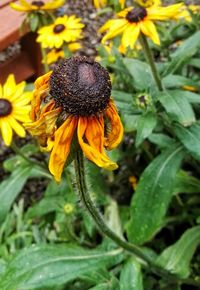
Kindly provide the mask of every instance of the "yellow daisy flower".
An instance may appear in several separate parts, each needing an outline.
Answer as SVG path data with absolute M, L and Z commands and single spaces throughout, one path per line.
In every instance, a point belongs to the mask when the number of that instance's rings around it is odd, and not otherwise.
M 47 10 L 47 11 L 56 9 L 62 6 L 65 2 L 65 0 L 57 0 L 51 1 L 46 3 L 42 1 L 32 1 L 30 4 L 28 1 L 24 0 L 19 0 L 19 4 L 15 3 L 10 3 L 11 8 L 12 8 L 15 10 L 22 12 L 23 12 L 42 11 Z
M 23 82 L 16 84 L 15 80 L 14 75 L 10 74 L 3 86 L 0 83 L 0 131 L 3 139 L 6 145 L 9 146 L 11 145 L 13 136 L 13 131 L 21 137 L 25 137 L 25 130 L 20 123 L 23 122 L 30 122 L 29 111 L 30 113 L 30 106 L 29 104 L 31 100 L 32 93 L 28 92 L 24 92 L 25 82 Z
M 159 45 L 160 42 L 156 27 L 154 23 L 155 20 L 163 21 L 174 17 L 179 11 L 182 6 L 182 3 L 178 3 L 180 4 L 171 5 L 167 7 L 162 7 L 152 6 L 148 8 L 140 7 L 130 7 L 118 13 L 117 16 L 120 18 L 110 20 L 105 23 L 99 30 L 101 33 L 107 31 L 105 35 L 102 40 L 103 44 L 107 40 L 115 37 L 123 33 L 121 43 L 124 48 L 128 47 L 133 48 L 141 32 L 142 33 L 150 38 L 155 44 Z
M 110 96 L 111 90 L 111 84 L 108 72 L 98 63 L 85 57 L 71 57 L 56 67 L 53 72 L 50 72 L 38 78 L 35 83 L 35 87 L 31 113 L 32 123 L 25 125 L 31 134 L 37 136 L 40 144 L 44 147 L 48 145 L 49 140 L 53 141 L 53 144 L 49 162 L 49 170 L 59 183 L 64 165 L 69 155 L 72 141 L 75 134 L 77 135 L 77 139 L 80 146 L 86 157 L 100 167 L 110 170 L 114 170 L 118 167 L 116 163 L 109 159 L 104 150 L 104 146 L 108 150 L 115 148 L 121 141 L 123 134 L 123 128 L 114 103 Z
M 42 47 L 45 48 L 60 48 L 64 43 L 73 42 L 81 38 L 82 38 L 82 29 L 84 26 L 84 24 L 80 23 L 81 18 L 76 18 L 74 15 L 70 16 L 65 16 L 57 18 L 54 23 L 48 26 L 45 26 L 39 29 L 38 33 L 39 35 L 37 39 L 37 42 L 41 43 Z

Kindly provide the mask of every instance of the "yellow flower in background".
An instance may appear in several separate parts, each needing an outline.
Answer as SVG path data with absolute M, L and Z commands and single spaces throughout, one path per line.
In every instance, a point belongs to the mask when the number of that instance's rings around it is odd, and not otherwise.
M 179 12 L 182 5 L 180 2 L 179 4 L 171 5 L 167 7 L 162 7 L 152 6 L 148 8 L 140 7 L 130 7 L 118 13 L 117 16 L 120 18 L 109 20 L 100 28 L 99 32 L 104 33 L 102 32 L 107 32 L 102 39 L 102 43 L 121 34 L 123 35 L 121 41 L 122 47 L 126 48 L 128 47 L 133 48 L 141 32 L 142 33 L 151 39 L 155 44 L 159 45 L 160 42 L 156 27 L 154 23 L 155 20 L 163 21 L 172 18 Z
M 40 28 L 38 31 L 39 36 L 37 38 L 37 42 L 41 43 L 42 47 L 45 48 L 59 48 L 65 43 L 73 42 L 78 40 L 82 38 L 82 29 L 84 26 L 84 24 L 80 23 L 81 18 L 76 18 L 75 15 L 69 16 L 64 15 L 66 16 L 60 17 L 58 17 L 53 24 Z
M 96 9 L 102 8 L 103 7 L 107 4 L 107 0 L 94 0 L 93 2 Z
M 174 19 L 178 20 L 181 19 L 185 19 L 185 20 L 190 22 L 191 20 L 192 22 L 192 18 L 190 13 L 197 14 L 195 13 L 200 13 L 200 5 L 187 5 L 189 6 L 183 5 L 180 9 L 179 13 L 176 15 L 175 15 Z
M 107 3 L 109 1 L 105 0 L 93 0 L 94 5 L 96 9 L 97 9 L 104 7 Z M 119 0 L 119 3 L 122 9 L 123 9 L 125 5 L 125 1 L 127 0 Z
M 14 75 L 10 74 L 4 85 L 0 85 L 0 129 L 2 137 L 6 145 L 9 146 L 11 145 L 13 136 L 13 131 L 21 137 L 25 137 L 25 130 L 20 123 L 25 122 L 30 122 L 30 116 L 29 118 L 30 108 L 30 104 L 32 93 L 28 92 L 24 92 L 25 82 L 23 82 L 16 84 L 15 80 Z
M 148 8 L 146 7 L 157 6 L 161 6 L 161 0 L 135 0 L 133 1 L 143 7 Z
M 98 63 L 85 57 L 72 57 L 67 59 L 61 64 L 55 67 L 54 71 L 46 74 L 36 80 L 31 113 L 32 123 L 25 125 L 33 136 L 37 136 L 39 142 L 43 147 L 48 146 L 49 141 L 52 140 L 52 149 L 49 162 L 49 170 L 57 181 L 60 181 L 63 169 L 69 155 L 72 141 L 75 135 L 80 146 L 86 157 L 100 167 L 110 170 L 115 170 L 118 166 L 105 153 L 104 148 L 110 150 L 114 148 L 121 142 L 123 135 L 123 128 L 114 103 L 110 96 L 111 90 L 111 84 L 108 72 Z
M 65 57 L 64 51 L 61 49 L 52 49 L 47 55 L 47 64 L 49 64 L 49 65 L 56 62 L 61 59 L 64 59 Z M 83 47 L 82 46 L 79 42 L 72 42 L 74 43 L 69 43 L 67 46 L 70 52 L 75 52 Z
M 52 49 L 47 55 L 46 59 L 47 63 L 47 64 L 51 64 L 56 62 L 60 59 L 64 59 L 64 51 L 61 49 Z
M 13 9 L 21 12 L 25 12 L 40 11 L 47 10 L 47 11 L 56 9 L 62 6 L 65 2 L 65 0 L 58 0 L 50 1 L 46 3 L 42 1 L 32 1 L 31 3 L 25 0 L 19 0 L 19 4 L 15 3 L 10 3 L 11 8 L 13 8 Z
M 68 44 L 68 48 L 71 52 L 75 52 L 81 49 L 82 47 L 82 45 L 78 42 L 73 42 Z

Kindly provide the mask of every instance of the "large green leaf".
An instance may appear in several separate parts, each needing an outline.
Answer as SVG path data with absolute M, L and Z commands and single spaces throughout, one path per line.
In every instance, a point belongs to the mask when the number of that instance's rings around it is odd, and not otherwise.
M 157 263 L 166 269 L 170 271 L 175 274 L 179 275 L 182 278 L 186 278 L 188 277 L 190 273 L 190 269 L 189 265 L 192 258 L 197 247 L 200 243 L 200 226 L 197 226 L 187 230 L 176 243 L 165 249 L 157 259 Z
M 127 290 L 143 290 L 143 285 L 142 276 L 141 267 L 138 261 L 133 257 L 131 257 L 126 263 L 122 269 L 121 271 L 120 278 L 120 289 Z
M 177 144 L 166 150 L 153 160 L 143 173 L 141 177 L 135 193 L 132 200 L 131 211 L 131 218 L 127 225 L 127 232 L 129 240 L 137 244 L 142 244 L 147 241 L 151 239 L 154 235 L 160 228 L 162 224 L 164 216 L 166 212 L 173 193 L 174 181 L 181 162 L 184 156 L 183 146 Z
M 0 289 L 9 290 L 14 290 L 18 289 L 23 290 L 44 289 L 65 284 L 65 283 L 81 276 L 82 274 L 96 270 L 103 267 L 115 264 L 122 254 L 122 249 L 116 249 L 108 251 L 94 250 L 86 250 L 82 248 L 71 245 L 43 245 L 39 246 L 35 246 L 25 249 L 20 252 L 10 261 L 4 274 L 0 278 Z
M 20 167 L 16 167 L 16 168 L 10 176 L 0 184 L 0 221 L 1 223 L 4 219 L 11 206 L 15 199 L 21 191 L 29 176 L 30 176 L 30 172 L 31 168 L 30 166 L 18 166 Z
M 200 123 L 196 123 L 189 128 L 185 128 L 179 124 L 174 124 L 173 129 L 176 134 L 176 135 L 191 155 L 196 159 L 200 161 Z
M 123 61 L 125 65 L 132 77 L 133 78 L 134 86 L 137 90 L 145 90 L 146 92 L 147 87 L 150 87 L 155 84 L 152 75 L 151 70 L 148 64 L 146 63 L 136 59 L 124 58 Z
M 161 102 L 171 119 L 180 122 L 182 125 L 187 126 L 191 125 L 195 120 L 195 116 L 191 105 L 187 99 L 180 93 L 180 94 L 173 95 L 170 91 L 166 91 L 164 92 L 159 94 L 159 101 Z
M 167 75 L 175 72 L 189 60 L 198 50 L 200 46 L 200 31 L 198 31 L 195 33 L 181 44 L 175 52 L 171 54 L 171 60 L 169 64 L 163 73 L 163 75 Z
M 200 85 L 196 82 L 189 78 L 183 77 L 185 76 L 171 74 L 164 77 L 162 81 L 165 87 L 169 89 L 170 88 L 183 88 L 185 86 L 190 86 L 195 88 L 193 89 L 200 90 Z
M 157 120 L 155 114 L 152 112 L 147 112 L 147 113 L 140 116 L 137 123 L 137 128 L 136 140 L 135 142 L 137 148 L 150 134 L 151 134 L 157 123 Z

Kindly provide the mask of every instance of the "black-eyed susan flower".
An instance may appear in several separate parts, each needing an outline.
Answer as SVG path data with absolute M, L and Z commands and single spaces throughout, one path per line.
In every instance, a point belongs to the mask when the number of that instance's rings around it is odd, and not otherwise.
M 122 38 L 121 42 L 123 47 L 128 47 L 133 48 L 137 39 L 141 33 L 150 38 L 154 43 L 159 45 L 160 43 L 159 37 L 157 31 L 154 21 L 158 20 L 160 21 L 167 20 L 174 17 L 179 11 L 183 4 L 180 3 L 178 4 L 171 5 L 167 7 L 153 6 L 148 8 L 140 7 L 130 7 L 118 13 L 117 16 L 120 18 L 110 20 L 105 23 L 99 30 L 101 32 L 108 32 L 104 36 L 102 40 L 103 43 L 108 40 L 117 36 L 118 35 L 122 34 Z
M 21 137 L 25 137 L 25 130 L 21 124 L 23 122 L 30 122 L 29 111 L 30 113 L 30 104 L 32 93 L 28 92 L 24 92 L 25 82 L 23 82 L 16 84 L 14 77 L 14 75 L 9 75 L 4 85 L 0 85 L 0 129 L 2 137 L 6 145 L 9 146 L 11 145 L 13 136 L 13 131 Z
M 76 18 L 74 15 L 70 16 L 66 16 L 60 17 L 58 17 L 53 24 L 46 26 L 43 27 L 38 30 L 39 35 L 37 39 L 37 42 L 41 43 L 42 47 L 45 48 L 59 48 L 65 43 L 73 42 L 78 40 L 82 38 L 82 29 L 85 25 L 80 22 L 81 20 L 80 18 Z
M 57 181 L 60 181 L 64 165 L 69 155 L 72 141 L 74 136 L 77 135 L 77 139 L 80 146 L 86 157 L 100 167 L 110 170 L 114 170 L 118 167 L 116 163 L 109 159 L 103 148 L 110 150 L 116 147 L 121 141 L 123 134 L 123 128 L 113 100 L 110 96 L 111 92 L 111 84 L 108 72 L 98 63 L 85 57 L 71 57 L 56 67 L 53 71 L 46 74 L 36 80 L 31 114 L 33 122 L 25 126 L 31 134 L 37 136 L 41 146 L 51 148 L 49 164 L 49 169 Z
M 22 12 L 42 11 L 48 10 L 46 11 L 54 10 L 60 7 L 64 4 L 65 0 L 58 0 L 50 1 L 46 3 L 43 1 L 35 1 L 29 2 L 25 0 L 19 0 L 19 4 L 15 3 L 10 3 L 10 6 L 15 10 Z

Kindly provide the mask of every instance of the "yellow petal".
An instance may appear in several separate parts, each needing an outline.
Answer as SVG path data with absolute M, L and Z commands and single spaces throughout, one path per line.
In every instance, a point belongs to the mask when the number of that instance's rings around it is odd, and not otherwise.
M 122 40 L 122 47 L 127 48 L 129 45 L 131 49 L 132 48 L 133 48 L 135 44 L 135 43 L 138 38 L 140 31 L 140 26 L 135 24 L 132 24 L 126 28 L 123 33 Z
M 88 159 L 96 164 L 97 166 L 102 167 L 109 170 L 114 170 L 119 167 L 118 166 L 118 165 L 109 159 L 103 151 L 104 129 L 101 121 L 100 123 L 97 117 L 79 117 L 77 134 L 78 132 L 78 140 L 83 152 Z M 85 142 L 84 137 L 86 137 L 88 143 Z
M 155 20 L 167 20 L 176 16 L 180 11 L 183 6 L 183 3 L 179 3 L 179 4 L 170 5 L 166 7 L 154 6 L 147 8 L 147 11 L 148 19 Z
M 10 74 L 7 79 L 3 87 L 3 95 L 6 99 L 8 97 L 15 92 L 16 86 L 16 84 L 15 79 L 13 74 Z
M 0 128 L 2 135 L 2 137 L 4 141 L 6 146 L 10 146 L 12 141 L 13 133 L 12 129 L 8 122 L 7 123 L 8 118 L 1 118 L 0 121 Z
M 53 176 L 54 175 L 55 180 L 59 182 L 61 178 L 61 173 L 62 175 L 64 165 L 70 152 L 71 143 L 73 138 L 74 132 L 77 126 L 77 118 L 75 117 L 69 117 L 59 128 L 55 133 L 55 140 L 52 152 L 51 153 L 49 163 L 49 169 Z
M 25 137 L 26 133 L 23 127 L 11 116 L 9 116 L 8 121 L 9 124 L 16 133 L 18 135 L 21 137 Z
M 106 116 L 108 119 L 111 126 L 110 133 L 109 131 L 105 139 L 104 144 L 107 149 L 110 150 L 118 146 L 118 145 L 121 141 L 123 137 L 123 132 L 124 132 L 122 123 L 118 114 L 117 109 L 113 101 L 111 99 L 108 106 L 108 107 L 106 111 Z
M 118 35 L 122 33 L 126 28 L 129 24 L 127 20 L 123 19 L 117 19 L 115 20 L 114 21 L 107 34 L 105 34 L 104 38 L 103 36 L 102 43 L 103 43 L 107 40 L 111 38 L 113 38 Z
M 140 25 L 139 23 L 142 32 L 147 36 L 152 39 L 152 40 L 155 44 L 160 45 L 160 42 L 158 34 L 155 26 L 153 22 L 148 20 L 146 20 L 141 22 L 140 21 Z

